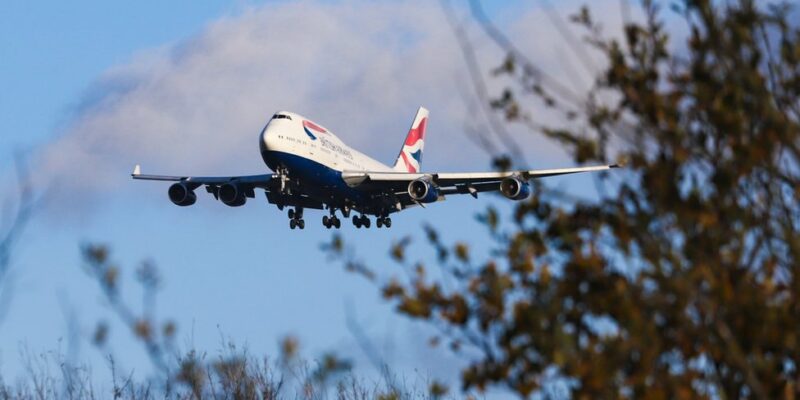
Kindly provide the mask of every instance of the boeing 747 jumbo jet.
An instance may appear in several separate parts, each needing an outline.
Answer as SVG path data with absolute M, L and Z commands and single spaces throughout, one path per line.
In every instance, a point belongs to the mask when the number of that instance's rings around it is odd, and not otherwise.
M 290 229 L 304 229 L 304 209 L 328 209 L 329 215 L 322 216 L 322 223 L 327 229 L 341 227 L 341 221 L 336 215 L 337 209 L 347 219 L 353 210 L 352 224 L 357 228 L 371 226 L 369 215 L 375 215 L 377 227 L 391 227 L 392 221 L 390 215 L 410 207 L 444 200 L 447 194 L 469 194 L 476 198 L 479 192 L 498 191 L 511 200 L 524 200 L 530 195 L 529 180 L 549 176 L 605 170 L 618 167 L 615 165 L 543 170 L 524 170 L 504 172 L 448 173 L 422 172 L 421 161 L 429 111 L 421 107 L 417 113 L 394 165 L 389 167 L 349 147 L 327 129 L 298 114 L 283 111 L 276 113 L 260 133 L 259 143 L 262 160 L 275 173 L 259 175 L 220 177 L 204 177 L 143 175 L 138 164 L 131 175 L 135 179 L 176 182 L 168 188 L 169 199 L 178 206 L 189 206 L 196 202 L 195 190 L 202 186 L 218 200 L 231 207 L 243 206 L 249 198 L 255 198 L 255 189 L 264 189 L 268 201 L 281 209 L 289 207 L 288 213 Z

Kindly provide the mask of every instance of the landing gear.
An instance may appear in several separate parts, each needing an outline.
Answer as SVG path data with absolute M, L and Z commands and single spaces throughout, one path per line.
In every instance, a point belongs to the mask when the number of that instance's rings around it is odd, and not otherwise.
M 299 207 L 295 209 L 288 209 L 288 215 L 290 219 L 289 223 L 290 229 L 296 229 L 294 228 L 304 229 L 305 225 L 303 218 L 303 209 Z
M 361 228 L 362 226 L 366 228 L 369 228 L 371 224 L 369 217 L 365 215 L 357 216 L 354 215 L 352 218 L 353 224 L 356 228 Z
M 328 229 L 334 228 L 339 229 L 341 225 L 341 221 L 334 215 L 329 216 L 331 217 L 325 216 L 323 216 L 322 220 L 323 226 L 324 226 Z
M 384 226 L 387 228 L 391 228 L 391 218 L 387 217 L 378 217 L 376 221 L 376 225 L 379 229 L 380 228 Z
M 334 228 L 339 229 L 341 226 L 341 222 L 337 216 L 335 215 L 336 209 L 328 205 L 328 209 L 331 215 L 327 216 L 323 216 L 322 220 L 322 224 L 328 229 Z
M 288 170 L 284 167 L 280 167 L 276 172 L 280 180 L 280 193 L 284 195 L 291 195 L 291 190 L 289 184 L 291 180 L 288 175 Z

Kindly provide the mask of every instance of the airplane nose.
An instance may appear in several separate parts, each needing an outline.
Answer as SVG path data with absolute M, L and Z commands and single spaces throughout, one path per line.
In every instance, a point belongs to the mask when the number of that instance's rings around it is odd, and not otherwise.
M 260 148 L 262 152 L 270 150 L 274 146 L 270 146 L 270 142 L 274 141 L 270 132 L 269 125 L 267 125 L 262 131 L 261 135 L 259 140 Z

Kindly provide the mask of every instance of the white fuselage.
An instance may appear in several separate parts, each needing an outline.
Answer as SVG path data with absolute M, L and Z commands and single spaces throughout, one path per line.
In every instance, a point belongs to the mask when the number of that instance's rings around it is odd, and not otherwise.
M 279 163 L 287 156 L 294 156 L 310 161 L 309 168 L 324 167 L 337 172 L 348 171 L 391 171 L 390 167 L 348 146 L 330 131 L 295 113 L 287 112 L 278 112 L 263 130 L 259 138 L 262 155 L 270 168 L 274 170 Z M 317 171 L 303 171 L 308 168 L 295 168 L 294 174 Z

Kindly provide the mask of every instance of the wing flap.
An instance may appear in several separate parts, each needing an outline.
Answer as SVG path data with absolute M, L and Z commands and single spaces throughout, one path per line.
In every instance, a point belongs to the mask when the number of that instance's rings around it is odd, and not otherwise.
M 414 173 L 392 172 L 348 171 L 342 172 L 342 177 L 349 185 L 353 187 L 372 182 L 408 182 L 425 177 L 429 177 L 440 186 L 450 186 L 459 184 L 480 183 L 500 181 L 505 178 L 513 176 L 520 176 L 526 179 L 533 179 L 561 175 L 608 170 L 614 168 L 618 168 L 618 165 L 603 165 L 599 166 L 553 169 L 531 170 L 524 170 L 501 172 L 470 172 L 448 173 Z
M 443 186 L 459 183 L 473 183 L 499 181 L 512 176 L 520 176 L 525 179 L 534 179 L 554 176 L 607 170 L 619 167 L 616 165 L 605 165 L 601 166 L 581 167 L 556 169 L 527 170 L 500 172 L 484 172 L 452 173 L 443 173 L 433 174 L 435 181 Z
M 484 192 L 495 191 L 499 190 L 500 182 L 498 179 L 498 181 L 479 183 L 457 184 L 453 186 L 444 188 L 440 191 L 442 195 L 459 194 L 469 194 L 476 198 L 478 193 Z

